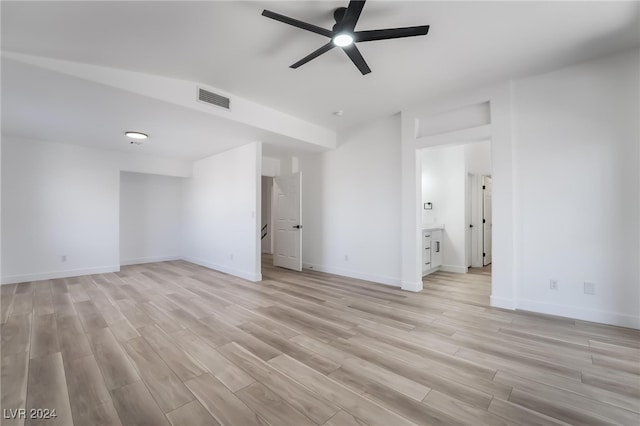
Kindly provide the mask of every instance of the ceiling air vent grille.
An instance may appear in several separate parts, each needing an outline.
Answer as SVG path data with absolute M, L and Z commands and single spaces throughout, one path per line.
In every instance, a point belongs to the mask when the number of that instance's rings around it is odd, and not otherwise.
M 198 90 L 198 100 L 200 101 L 227 109 L 230 109 L 230 99 L 226 97 L 200 88 Z

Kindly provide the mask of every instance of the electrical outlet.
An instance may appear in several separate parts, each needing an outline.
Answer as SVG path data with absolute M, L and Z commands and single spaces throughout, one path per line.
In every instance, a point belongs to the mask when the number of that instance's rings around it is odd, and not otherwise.
M 67 255 L 62 255 L 61 258 L 61 262 L 66 262 L 67 260 Z
M 584 294 L 591 295 L 595 295 L 595 285 L 594 283 L 584 282 Z
M 346 254 L 344 256 L 344 261 L 348 261 L 347 262 L 349 261 L 349 256 L 350 255 Z
M 550 290 L 558 290 L 559 288 L 558 281 L 556 280 L 550 280 Z

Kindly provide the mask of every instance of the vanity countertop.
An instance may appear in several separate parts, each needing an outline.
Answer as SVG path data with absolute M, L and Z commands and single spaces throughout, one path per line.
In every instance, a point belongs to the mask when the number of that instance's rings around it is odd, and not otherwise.
M 422 226 L 422 230 L 440 230 L 444 229 L 444 225 L 442 224 L 423 224 Z

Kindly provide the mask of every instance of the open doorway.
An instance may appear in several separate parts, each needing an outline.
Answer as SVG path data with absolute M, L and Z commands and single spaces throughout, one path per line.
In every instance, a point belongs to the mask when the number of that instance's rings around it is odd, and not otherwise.
M 421 179 L 422 197 L 421 209 L 422 213 L 423 266 L 423 278 L 437 271 L 463 274 L 469 272 L 490 274 L 492 253 L 491 234 L 492 225 L 491 212 L 491 141 L 483 141 L 463 144 L 447 145 L 421 149 L 422 167 Z M 439 252 L 434 257 L 434 246 Z
M 276 267 L 298 271 L 302 271 L 302 174 L 299 169 L 298 157 L 281 149 L 269 147 L 269 154 L 262 157 L 261 200 L 261 269 L 264 275 L 265 269 L 273 273 Z

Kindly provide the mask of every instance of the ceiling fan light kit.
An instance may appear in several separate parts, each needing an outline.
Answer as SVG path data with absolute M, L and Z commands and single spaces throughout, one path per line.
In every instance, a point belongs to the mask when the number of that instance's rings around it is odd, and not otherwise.
M 362 42 L 400 38 L 426 35 L 429 30 L 429 25 L 388 29 L 360 31 L 354 31 L 365 3 L 364 0 L 352 0 L 347 7 L 338 8 L 334 12 L 335 26 L 330 30 L 267 10 L 263 10 L 262 15 L 298 28 L 330 38 L 329 42 L 290 66 L 295 69 L 320 56 L 336 46 L 341 47 L 361 73 L 365 75 L 372 72 L 356 46 L 356 42 Z

